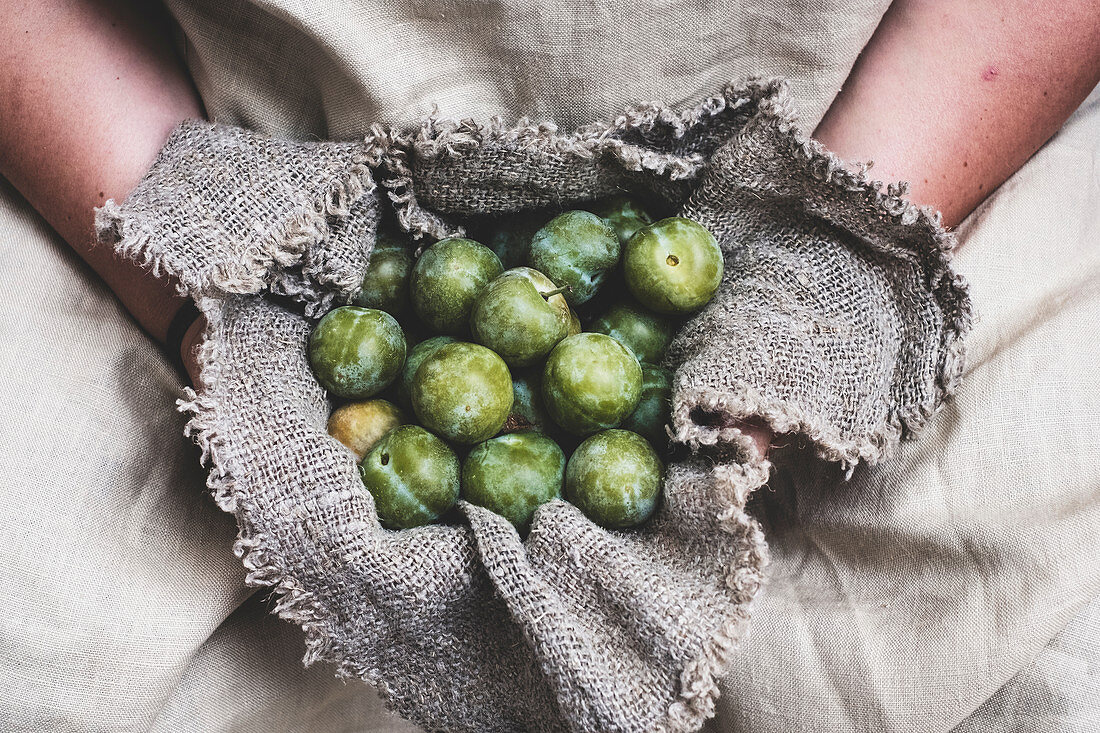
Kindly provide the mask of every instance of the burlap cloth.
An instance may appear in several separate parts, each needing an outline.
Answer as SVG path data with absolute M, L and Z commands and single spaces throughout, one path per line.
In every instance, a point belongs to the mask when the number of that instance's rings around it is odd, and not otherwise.
M 96 217 L 99 234 L 130 256 L 178 279 L 208 317 L 200 390 L 182 406 L 193 415 L 188 427 L 211 466 L 209 484 L 219 505 L 236 515 L 241 532 L 237 547 L 253 583 L 278 589 L 277 613 L 305 628 L 310 660 L 322 659 L 377 686 L 393 709 L 431 730 L 695 730 L 715 711 L 716 683 L 745 627 L 766 558 L 764 539 L 744 503 L 771 468 L 747 450 L 733 418 L 751 417 L 808 437 L 822 457 L 849 465 L 882 457 L 904 434 L 920 428 L 956 383 L 970 310 L 964 287 L 947 266 L 952 241 L 934 215 L 849 169 L 798 131 L 781 81 L 736 83 L 684 113 L 651 103 L 569 134 L 521 120 L 514 126 L 428 119 L 416 132 L 375 129 L 359 143 L 295 143 L 268 139 L 238 128 L 189 121 L 176 130 L 147 176 L 122 206 L 109 201 Z M 380 215 L 391 206 L 400 225 L 424 240 L 460 232 L 467 216 L 577 205 L 621 189 L 681 211 L 710 227 L 727 254 L 726 276 L 715 300 L 681 330 L 667 360 L 675 371 L 672 432 L 689 449 L 668 467 L 663 504 L 652 521 L 633 531 L 603 531 L 561 500 L 540 508 L 527 538 L 487 510 L 461 503 L 456 522 L 399 532 L 382 530 L 350 454 L 324 432 L 330 402 L 309 371 L 304 346 L 314 315 L 352 295 L 365 269 Z

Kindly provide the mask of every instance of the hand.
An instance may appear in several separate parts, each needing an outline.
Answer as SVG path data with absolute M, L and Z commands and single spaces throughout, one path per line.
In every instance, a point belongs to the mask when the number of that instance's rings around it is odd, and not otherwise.
M 200 315 L 188 328 L 185 332 L 180 344 L 180 355 L 193 387 L 201 390 L 200 377 L 201 370 L 198 359 L 199 351 L 207 323 L 205 316 Z
M 760 458 L 767 460 L 774 434 L 766 425 L 741 421 L 736 421 L 739 429 L 753 441 Z

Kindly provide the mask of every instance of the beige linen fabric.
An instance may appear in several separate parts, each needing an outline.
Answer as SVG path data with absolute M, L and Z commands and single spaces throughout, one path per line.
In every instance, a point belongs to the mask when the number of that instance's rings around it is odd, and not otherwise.
M 963 719 L 1022 667 L 1033 677 L 1053 652 L 1041 648 L 1097 590 L 1096 515 L 1100 494 L 1097 361 L 1100 113 L 1095 99 L 969 223 L 957 265 L 971 278 L 977 312 L 968 385 L 930 433 L 890 463 L 835 488 L 774 482 L 775 497 L 759 506 L 771 526 L 776 572 L 758 607 L 753 635 L 727 682 L 714 731 L 945 730 Z M 301 673 L 293 661 L 304 649 L 296 629 L 263 617 L 261 603 L 232 614 L 245 596 L 229 517 L 212 508 L 171 406 L 179 382 L 107 292 L 6 185 L 0 191 L 0 274 L 5 285 L 0 422 L 0 564 L 0 730 L 324 731 L 411 730 L 381 710 L 369 689 L 329 679 L 324 668 Z M 634 99 L 691 100 L 696 91 L 753 71 L 792 75 L 808 125 L 823 112 L 887 4 L 757 3 L 701 11 L 689 3 L 654 4 L 690 24 L 693 12 L 711 13 L 687 38 L 665 36 L 625 65 L 611 61 L 623 37 L 645 37 L 645 7 L 625 5 L 618 36 L 586 26 L 604 53 L 573 51 L 557 66 L 571 15 L 617 17 L 572 4 L 412 3 L 377 4 L 204 2 L 170 4 L 190 41 L 183 46 L 212 116 L 274 133 L 305 137 L 356 137 L 366 119 L 414 120 L 438 100 L 449 115 L 531 112 L 538 118 L 591 119 Z M 1051 696 L 1041 694 L 1015 715 L 1019 730 L 1089 730 L 1060 726 Z M 1068 695 L 1096 688 L 1096 667 L 1082 664 L 1061 688 Z M 1096 647 L 1095 626 L 1078 622 L 1057 643 Z M 976 731 L 1013 729 L 1012 721 L 994 720 Z M 457 26 L 467 40 L 442 43 Z
M 271 604 L 263 594 L 255 594 L 226 619 L 188 662 L 179 681 L 149 728 L 150 733 L 358 733 L 414 733 L 418 728 L 384 710 L 378 697 L 361 685 L 338 682 L 327 667 L 304 668 L 301 663 L 302 649 L 301 631 L 295 626 L 281 621 L 271 614 Z
M 1100 93 L 1095 93 L 1054 139 L 987 201 L 963 226 L 956 266 L 969 279 L 977 319 L 968 343 L 968 369 L 957 395 L 917 442 L 904 446 L 900 456 L 874 469 L 861 469 L 847 485 L 836 481 L 836 472 L 817 468 L 774 478 L 757 506 L 773 553 L 769 579 L 756 605 L 753 629 L 726 678 L 715 731 L 944 731 L 959 723 L 1036 655 L 1100 590 L 1100 372 L 1100 177 Z M 1048 730 L 1041 708 L 1021 711 L 1022 730 Z M 1088 690 L 1087 668 L 1079 684 Z
M 358 731 L 368 719 L 372 730 L 411 731 L 412 727 L 381 711 L 380 701 L 368 687 L 339 684 L 325 668 L 302 670 L 303 643 L 300 631 L 269 616 L 266 602 L 250 601 L 242 567 L 230 550 L 237 530 L 232 519 L 211 503 L 195 448 L 181 435 L 185 419 L 172 408 L 182 386 L 174 371 L 99 280 L 0 177 L 0 291 L 4 292 L 0 339 L 0 555 L 0 731 L 56 733 L 103 731 L 225 732 Z
M 729 81 L 750 76 L 783 76 L 793 80 L 792 92 L 809 130 L 822 116 L 888 5 L 888 0 L 771 0 L 699 2 L 652 0 L 648 2 L 558 0 L 166 0 L 187 38 L 183 49 L 211 119 L 277 135 L 299 138 L 344 139 L 360 137 L 374 121 L 395 125 L 420 121 L 437 103 L 445 116 L 483 121 L 494 114 L 531 116 L 536 121 L 552 119 L 565 131 L 598 120 L 635 102 L 660 99 L 675 107 L 689 107 Z
M 953 733 L 1091 733 L 1100 730 L 1100 596 L 1094 600 L 1056 637 L 1041 651 L 1034 661 L 1013 677 L 977 710 L 954 729 Z

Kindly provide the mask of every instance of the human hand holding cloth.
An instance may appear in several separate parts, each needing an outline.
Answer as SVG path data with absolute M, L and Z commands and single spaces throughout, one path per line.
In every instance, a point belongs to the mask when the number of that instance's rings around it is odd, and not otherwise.
M 378 686 L 393 708 L 425 727 L 461 730 L 695 730 L 714 710 L 716 682 L 746 626 L 749 605 L 760 584 L 766 550 L 758 528 L 743 509 L 750 492 L 766 480 L 768 464 L 745 446 L 735 420 L 761 419 L 778 431 L 804 431 L 827 459 L 853 462 L 880 457 L 907 427 L 919 427 L 954 383 L 967 313 L 965 291 L 946 265 L 950 241 L 931 214 L 847 171 L 794 128 L 782 83 L 752 81 L 730 87 L 683 114 L 650 104 L 568 135 L 522 121 L 514 128 L 430 120 L 412 135 L 377 129 L 362 143 L 282 143 L 226 126 L 186 123 L 172 136 L 152 170 L 124 204 L 101 210 L 99 231 L 123 251 L 166 270 L 186 286 L 210 320 L 202 355 L 202 392 L 189 398 L 190 427 L 212 465 L 210 484 L 220 505 L 236 514 L 242 532 L 238 546 L 253 583 L 279 588 L 278 613 L 304 626 L 311 659 L 326 659 Z M 457 233 L 464 217 L 579 204 L 623 190 L 668 203 L 710 228 L 726 254 L 725 279 L 715 300 L 685 326 L 669 353 L 675 369 L 673 431 L 692 451 L 668 466 L 663 504 L 651 522 L 636 530 L 609 533 L 563 501 L 540 508 L 524 541 L 506 521 L 483 509 L 463 504 L 465 523 L 398 532 L 383 531 L 350 455 L 325 433 L 329 401 L 309 370 L 304 347 L 311 321 L 261 297 L 267 291 L 299 299 L 311 317 L 349 296 L 365 270 L 385 190 L 403 227 L 433 237 Z
M 774 433 L 800 433 L 812 440 L 820 456 L 853 467 L 861 460 L 878 462 L 905 431 L 917 431 L 954 387 L 962 370 L 962 340 L 971 320 L 965 287 L 948 267 L 953 238 L 941 228 L 936 213 L 907 202 L 899 185 L 880 191 L 815 142 L 792 134 L 781 115 L 756 117 L 712 155 L 709 169 L 684 210 L 716 233 L 726 253 L 726 276 L 716 298 L 679 333 L 668 357 L 678 369 L 674 390 L 674 433 L 679 441 L 702 445 L 743 442 L 744 424 L 764 424 Z

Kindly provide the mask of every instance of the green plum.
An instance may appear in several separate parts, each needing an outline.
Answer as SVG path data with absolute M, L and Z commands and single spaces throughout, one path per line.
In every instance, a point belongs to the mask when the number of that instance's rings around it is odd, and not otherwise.
M 615 230 L 621 244 L 625 245 L 637 230 L 653 222 L 653 217 L 636 201 L 627 195 L 617 195 L 598 202 L 593 206 L 592 211 Z
M 422 321 L 437 332 L 457 337 L 467 335 L 470 312 L 476 300 L 488 283 L 503 272 L 501 261 L 493 251 L 474 240 L 463 238 L 447 238 L 437 242 L 422 253 L 413 268 L 410 280 L 410 290 L 413 309 Z
M 713 297 L 722 279 L 724 264 L 721 250 L 712 234 L 704 227 L 693 220 L 681 217 L 670 217 L 639 229 L 624 248 L 624 272 L 628 288 L 638 300 L 652 310 L 666 314 L 687 314 L 699 310 Z
M 411 387 L 413 378 L 417 370 L 426 358 L 443 346 L 449 343 L 454 343 L 455 339 L 449 336 L 437 336 L 425 340 L 417 344 L 409 351 L 400 376 L 397 389 L 399 400 L 407 406 L 411 406 Z
M 441 439 L 419 426 L 403 425 L 390 431 L 370 450 L 359 466 L 361 479 L 374 499 L 379 518 L 383 525 L 392 529 L 404 529 L 423 525 L 433 522 L 454 505 L 459 495 L 460 485 L 460 462 L 452 449 Z
M 509 366 L 528 366 L 544 358 L 555 345 L 569 334 L 570 322 L 570 309 L 559 288 L 542 273 L 527 267 L 521 267 L 506 271 L 488 285 L 476 302 L 471 314 L 471 330 L 475 341 L 491 349 L 501 356 Z
M 355 305 L 383 310 L 396 317 L 400 317 L 407 311 L 409 304 L 409 280 L 413 259 L 410 252 L 406 249 L 388 248 L 380 250 L 376 248 L 372 253 L 368 270 L 364 278 L 360 289 L 353 301 Z
M 668 445 L 669 439 L 665 426 L 670 422 L 672 373 L 663 367 L 644 362 L 641 366 L 643 375 L 641 397 L 633 413 L 622 422 L 621 427 L 640 434 L 658 448 Z
M 315 375 L 322 386 L 338 396 L 349 399 L 361 399 L 373 396 L 392 382 L 402 367 L 406 354 L 406 342 L 401 328 L 392 316 L 382 311 L 354 306 L 343 306 L 330 311 L 316 325 L 309 339 L 309 360 Z
M 406 423 L 407 419 L 403 412 L 389 401 L 382 399 L 348 403 L 334 410 L 327 423 L 328 433 L 351 450 L 356 456 L 357 460 L 361 461 L 368 451 L 388 432 L 399 425 Z
M 567 335 L 575 335 L 582 332 L 582 327 L 581 322 L 576 312 L 570 309 L 569 314 L 570 321 Z
M 632 303 L 617 303 L 590 324 L 591 331 L 609 335 L 632 351 L 640 362 L 660 363 L 674 334 L 674 325 L 667 319 L 653 314 Z
M 505 434 L 486 441 L 473 448 L 463 463 L 461 479 L 461 494 L 466 501 L 489 509 L 504 517 L 519 529 L 528 527 L 538 506 L 561 496 L 566 460 L 563 451 L 553 440 L 538 432 Z
M 506 268 L 514 268 L 526 264 L 531 242 L 534 235 L 546 222 L 547 216 L 538 212 L 521 212 L 496 219 L 490 226 L 489 232 L 485 244 L 496 253 Z
M 425 427 L 459 444 L 474 444 L 492 437 L 501 429 L 511 411 L 513 400 L 513 386 L 507 365 L 496 353 L 480 345 L 463 342 L 455 342 L 444 345 L 425 358 L 413 376 L 410 394 L 414 412 Z
M 542 368 L 512 370 L 513 404 L 505 429 L 515 430 L 536 429 L 548 432 L 553 430 L 554 424 L 545 408 L 541 394 L 542 378 Z
M 656 508 L 661 488 L 663 465 L 648 442 L 638 434 L 625 430 L 613 429 L 598 433 L 583 441 L 570 458 L 566 471 L 565 498 L 575 505 L 593 522 L 608 529 L 619 529 L 637 526 L 650 517 Z
M 558 285 L 570 287 L 565 297 L 571 305 L 583 304 L 595 294 L 609 271 L 619 262 L 621 246 L 614 229 L 597 216 L 588 211 L 572 210 L 555 217 L 537 232 L 532 239 L 528 262 L 533 267 L 546 275 Z
M 544 367 L 542 393 L 547 410 L 556 423 L 569 432 L 581 435 L 616 426 L 635 409 L 641 394 L 642 370 L 637 358 L 624 346 L 607 335 L 587 332 L 565 338 L 553 349 Z

